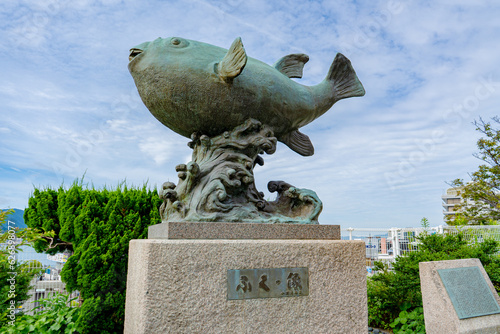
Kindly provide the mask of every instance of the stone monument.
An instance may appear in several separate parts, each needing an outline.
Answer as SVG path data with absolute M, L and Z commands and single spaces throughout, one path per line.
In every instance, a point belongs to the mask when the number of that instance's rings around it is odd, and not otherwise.
M 191 139 L 188 145 L 193 151 L 191 163 L 177 165 L 178 183 L 165 182 L 160 191 L 162 224 L 150 227 L 148 240 L 133 240 L 130 245 L 125 324 L 125 333 L 225 333 L 258 331 L 264 333 L 284 332 L 288 333 L 367 332 L 366 277 L 364 265 L 364 243 L 360 241 L 340 241 L 339 225 L 317 225 L 322 203 L 314 191 L 295 187 L 283 181 L 269 181 L 268 191 L 278 193 L 275 201 L 267 201 L 255 186 L 253 168 L 264 163 L 262 155 L 275 153 L 277 140 L 304 157 L 315 153 L 311 140 L 298 130 L 328 111 L 334 103 L 345 98 L 364 95 L 364 90 L 349 60 L 341 54 L 337 54 L 325 79 L 317 86 L 304 86 L 290 79 L 302 77 L 303 67 L 309 58 L 304 54 L 294 54 L 283 57 L 272 67 L 247 56 L 240 37 L 236 39 L 228 50 L 196 41 L 173 37 L 144 43 L 130 49 L 129 68 L 144 104 L 161 123 L 181 135 Z
M 451 333 L 474 333 L 489 334 L 500 333 L 500 298 L 492 284 L 479 259 L 461 259 L 444 261 L 422 262 L 419 265 L 426 332 L 430 334 Z

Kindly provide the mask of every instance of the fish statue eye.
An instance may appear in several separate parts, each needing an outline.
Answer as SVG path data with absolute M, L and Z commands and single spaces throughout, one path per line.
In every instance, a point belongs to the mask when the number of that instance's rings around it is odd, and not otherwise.
M 189 44 L 186 40 L 174 37 L 170 39 L 170 44 L 175 47 L 180 48 L 185 47 Z

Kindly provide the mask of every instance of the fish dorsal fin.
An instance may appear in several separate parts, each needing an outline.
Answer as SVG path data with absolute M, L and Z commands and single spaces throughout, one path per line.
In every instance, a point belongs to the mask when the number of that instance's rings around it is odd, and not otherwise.
M 274 67 L 283 74 L 291 78 L 302 78 L 304 65 L 309 61 L 309 56 L 305 54 L 291 54 L 283 57 L 274 64 Z
M 217 66 L 217 71 L 220 78 L 224 81 L 229 81 L 235 78 L 241 73 L 247 62 L 247 56 L 240 37 L 237 37 L 233 42 L 225 56 Z
M 283 136 L 279 140 L 282 142 L 295 152 L 303 156 L 312 156 L 314 153 L 314 148 L 308 136 L 302 133 L 297 130 L 295 130 Z

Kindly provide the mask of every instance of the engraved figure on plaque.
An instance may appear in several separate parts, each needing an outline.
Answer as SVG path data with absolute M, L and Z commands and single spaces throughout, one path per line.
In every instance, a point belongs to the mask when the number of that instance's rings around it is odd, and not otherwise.
M 244 275 L 240 276 L 240 282 L 236 288 L 236 292 L 240 290 L 244 293 L 253 291 L 252 290 L 252 286 L 248 279 L 248 277 Z
M 287 289 L 286 293 L 287 295 L 291 295 L 300 294 L 302 290 L 301 279 L 299 274 L 297 273 L 293 273 L 293 272 L 288 275 L 287 280 Z
M 269 286 L 266 283 L 267 279 L 268 279 L 267 275 L 261 275 L 259 283 L 259 288 L 263 289 L 264 291 L 269 292 L 270 290 Z
M 309 296 L 309 279 L 308 268 L 304 267 L 296 268 L 271 268 L 249 269 L 229 269 L 227 272 L 227 296 L 228 300 L 237 300 L 259 298 L 303 297 Z

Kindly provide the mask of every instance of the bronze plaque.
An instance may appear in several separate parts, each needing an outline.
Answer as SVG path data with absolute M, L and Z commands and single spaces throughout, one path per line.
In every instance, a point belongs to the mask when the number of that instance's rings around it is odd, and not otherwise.
M 266 268 L 262 269 L 236 269 L 227 271 L 227 300 L 234 300 L 260 298 L 268 298 L 291 297 L 307 296 L 309 293 L 309 281 L 308 268 Z
M 500 313 L 500 307 L 478 266 L 473 267 L 468 267 L 445 269 L 437 269 L 438 273 L 450 298 L 459 319 L 463 319 L 483 316 Z

